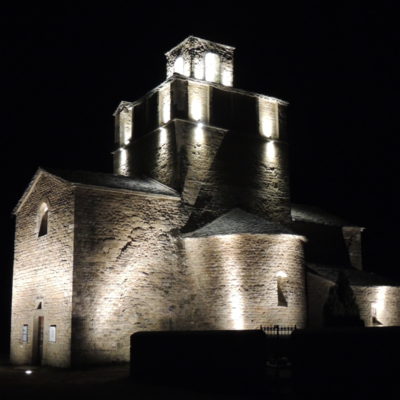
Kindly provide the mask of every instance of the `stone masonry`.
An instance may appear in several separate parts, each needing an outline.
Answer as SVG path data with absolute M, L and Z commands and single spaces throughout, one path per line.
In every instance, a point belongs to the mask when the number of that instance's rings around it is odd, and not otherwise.
M 76 205 L 75 218 L 76 224 L 74 254 L 74 290 L 72 320 L 73 337 L 72 342 L 72 355 L 74 363 L 85 362 L 128 361 L 130 335 L 133 331 L 146 330 L 164 330 L 169 328 L 180 308 L 180 288 L 185 285 L 184 279 L 185 275 L 179 260 L 179 246 L 177 232 L 184 216 L 181 212 L 179 198 L 143 195 L 144 194 L 112 192 L 83 187 L 78 187 L 76 193 Z
M 11 346 L 11 362 L 19 364 L 29 364 L 38 356 L 35 352 L 38 340 L 37 324 L 39 317 L 43 317 L 47 328 L 43 330 L 43 363 L 58 366 L 66 366 L 70 365 L 73 264 L 74 234 L 74 197 L 72 189 L 55 177 L 40 171 L 34 180 L 35 184 L 28 189 L 27 195 L 19 205 L 17 212 L 16 225 L 13 288 Z M 43 236 L 38 236 L 40 220 L 38 215 L 40 207 L 44 202 L 49 206 L 49 224 L 48 228 L 51 233 Z M 50 343 L 48 335 L 50 325 L 55 325 L 63 328 L 58 331 L 56 343 Z M 24 324 L 28 325 L 27 341 L 23 343 L 22 332 Z
M 302 255 L 302 242 L 299 237 L 287 235 L 283 238 L 276 235 L 237 234 L 197 238 L 185 238 L 184 243 L 188 268 L 192 275 L 194 293 L 198 293 L 197 307 L 193 309 L 196 323 L 201 329 L 256 329 L 261 326 L 271 326 L 284 323 L 291 326 L 305 327 L 306 306 L 305 291 L 305 280 Z M 286 275 L 283 291 L 288 305 L 284 307 L 279 305 L 277 287 L 280 272 Z
M 129 361 L 129 336 L 138 331 L 160 330 L 254 329 L 263 326 L 322 326 L 322 306 L 340 268 L 348 273 L 365 325 L 399 325 L 400 286 L 372 276 L 362 270 L 362 228 L 314 210 L 290 205 L 290 198 L 286 120 L 287 103 L 278 99 L 233 88 L 233 47 L 190 36 L 167 53 L 167 80 L 135 102 L 122 101 L 115 113 L 114 172 L 107 174 L 94 172 L 38 170 L 15 209 L 16 225 L 12 310 L 11 361 L 15 364 L 38 364 L 65 367 L 73 365 Z

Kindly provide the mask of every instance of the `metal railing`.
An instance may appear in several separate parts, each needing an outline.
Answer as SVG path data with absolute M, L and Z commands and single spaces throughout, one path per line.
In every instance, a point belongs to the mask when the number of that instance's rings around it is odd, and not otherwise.
M 287 326 L 283 325 L 274 325 L 272 326 L 261 326 L 260 328 L 268 335 L 272 335 L 276 336 L 283 335 L 290 335 L 293 331 L 297 329 L 296 325 Z

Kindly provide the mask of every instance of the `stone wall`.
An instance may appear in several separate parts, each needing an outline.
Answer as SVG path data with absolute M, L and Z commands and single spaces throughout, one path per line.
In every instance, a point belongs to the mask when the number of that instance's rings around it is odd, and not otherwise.
M 288 146 L 283 142 L 266 141 L 256 136 L 245 137 L 240 134 L 208 126 L 203 126 L 180 120 L 175 120 L 135 142 L 132 147 L 132 170 L 138 175 L 147 175 L 181 192 L 184 201 L 196 209 L 195 213 L 218 215 L 231 208 L 239 207 L 274 220 L 288 222 L 290 214 L 288 175 Z M 205 218 L 200 218 L 203 223 Z
M 180 251 L 177 236 L 177 230 L 182 224 L 183 215 L 179 198 L 154 195 L 146 195 L 122 190 L 116 191 L 82 186 L 76 188 L 76 212 L 75 217 L 76 229 L 74 249 L 74 296 L 72 330 L 73 334 L 72 355 L 74 364 L 129 360 L 129 336 L 137 331 L 150 330 L 178 329 L 182 295 L 181 287 L 185 287 L 185 273 L 179 262 Z
M 74 215 L 74 201 L 71 186 L 42 171 L 31 188 L 27 199 L 20 207 L 16 216 L 16 227 L 13 284 L 12 315 L 11 346 L 11 361 L 15 364 L 27 364 L 37 361 L 38 323 L 39 317 L 44 317 L 43 357 L 41 362 L 45 365 L 60 366 L 69 366 L 70 359 L 72 284 L 72 266 Z M 39 210 L 44 201 L 49 208 L 48 221 L 48 231 L 46 235 L 38 236 L 40 220 Z M 56 343 L 49 341 L 49 325 L 56 325 Z M 24 343 L 22 339 L 22 328 L 24 324 L 28 324 L 28 342 Z
M 360 310 L 360 316 L 366 326 L 373 326 L 372 315 L 372 306 L 376 307 L 376 319 L 384 326 L 400 326 L 400 287 L 390 286 L 352 286 L 355 297 Z M 308 315 L 309 327 L 319 327 L 323 326 L 323 307 L 326 301 L 330 288 L 335 283 L 312 273 L 307 272 Z
M 376 308 L 376 323 L 380 323 L 384 326 L 400 326 L 400 287 L 390 286 L 375 286 L 371 287 L 361 286 L 353 286 L 353 290 L 360 309 L 360 313 L 361 317 L 364 321 L 366 326 L 373 326 L 374 324 L 372 317 L 372 307 Z
M 201 238 L 183 238 L 187 266 L 191 281 L 192 290 L 196 297 L 191 311 L 192 315 L 187 317 L 193 321 L 192 326 L 198 329 L 254 329 L 262 326 L 281 325 L 295 325 L 305 328 L 306 316 L 305 281 L 303 261 L 302 241 L 298 236 L 286 235 L 264 235 L 239 234 Z M 278 292 L 278 280 L 280 276 L 287 276 L 282 280 L 281 289 L 286 301 L 286 306 L 279 305 Z
M 290 222 L 288 159 L 288 146 L 282 139 L 285 135 L 285 105 L 278 100 L 208 83 L 173 77 L 169 83 L 164 84 L 135 103 L 133 111 L 133 141 L 125 147 L 122 147 L 114 153 L 114 171 L 120 174 L 134 176 L 147 175 L 181 192 L 185 202 L 197 209 L 197 213 L 221 213 L 232 207 L 240 207 L 274 220 Z M 163 120 L 164 106 L 170 104 L 170 121 Z M 162 102 L 163 97 L 169 99 L 167 103 Z M 157 99 L 163 104 L 154 105 Z M 172 92 L 167 96 L 167 89 Z
M 177 190 L 179 189 L 180 182 L 179 179 L 179 168 L 177 156 L 177 145 L 175 137 L 175 122 L 170 122 L 164 127 L 156 130 L 135 141 L 129 151 L 131 155 L 130 159 L 132 176 L 140 176 L 144 175 L 149 176 L 166 185 Z

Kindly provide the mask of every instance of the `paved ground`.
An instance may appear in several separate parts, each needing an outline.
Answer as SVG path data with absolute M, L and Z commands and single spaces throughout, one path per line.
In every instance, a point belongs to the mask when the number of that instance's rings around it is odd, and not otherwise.
M 163 399 L 187 399 L 199 400 L 228 399 L 232 400 L 269 398 L 294 399 L 293 395 L 288 388 L 282 387 L 278 391 L 276 387 L 268 386 L 261 386 L 255 390 L 247 390 L 246 388 L 234 389 L 227 387 L 222 387 L 212 391 L 202 388 L 200 384 L 195 387 L 180 387 L 172 385 L 161 385 L 156 382 L 133 383 L 129 376 L 129 365 L 118 365 L 102 367 L 95 367 L 84 369 L 61 369 L 41 367 L 34 368 L 30 367 L 15 367 L 8 365 L 3 362 L 0 366 L 0 400 L 37 398 L 59 400 L 60 398 L 77 399 L 81 398 L 100 399 L 106 398 L 112 400 L 114 396 L 124 395 L 127 399 L 150 399 L 154 400 Z M 32 369 L 32 374 L 26 375 L 26 369 Z

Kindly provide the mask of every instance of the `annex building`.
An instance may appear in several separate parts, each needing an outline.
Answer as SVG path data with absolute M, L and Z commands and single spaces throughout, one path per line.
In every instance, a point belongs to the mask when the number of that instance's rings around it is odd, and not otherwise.
M 286 101 L 238 89 L 233 86 L 235 48 L 190 36 L 167 53 L 167 80 L 135 102 L 122 101 L 115 113 L 114 173 L 46 170 L 39 168 L 15 209 L 16 229 L 12 308 L 11 361 L 16 364 L 39 363 L 56 366 L 129 360 L 129 338 L 132 333 L 143 330 L 255 329 L 261 326 L 321 326 L 323 305 L 340 271 L 344 271 L 352 286 L 364 324 L 400 325 L 400 288 L 387 280 L 362 270 L 362 229 L 311 207 L 291 205 L 288 175 L 288 137 L 286 127 Z

